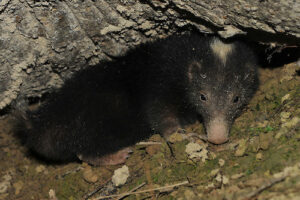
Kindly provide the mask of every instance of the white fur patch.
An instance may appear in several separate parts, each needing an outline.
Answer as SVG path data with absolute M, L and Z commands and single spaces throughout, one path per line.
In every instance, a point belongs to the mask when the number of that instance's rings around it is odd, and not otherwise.
M 226 62 L 226 58 L 227 60 L 228 55 L 232 50 L 233 49 L 233 45 L 231 44 L 226 44 L 221 41 L 220 40 L 216 38 L 217 39 L 215 39 L 211 42 L 210 46 L 214 54 L 220 58 L 220 59 L 223 63 L 224 65 Z

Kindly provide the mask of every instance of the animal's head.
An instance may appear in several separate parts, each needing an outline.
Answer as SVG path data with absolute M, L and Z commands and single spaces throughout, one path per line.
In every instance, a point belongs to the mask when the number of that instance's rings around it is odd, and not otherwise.
M 234 120 L 242 110 L 242 109 L 249 101 L 257 89 L 258 83 L 256 58 L 251 50 L 244 44 L 239 42 L 229 43 L 225 43 L 215 38 L 206 44 L 208 45 L 207 51 L 200 51 L 200 56 L 195 56 L 193 61 L 189 65 L 188 70 L 189 92 L 188 92 L 190 103 L 194 106 L 198 113 L 202 116 L 207 134 L 208 139 L 211 143 L 218 144 L 224 143 L 228 140 L 230 129 Z

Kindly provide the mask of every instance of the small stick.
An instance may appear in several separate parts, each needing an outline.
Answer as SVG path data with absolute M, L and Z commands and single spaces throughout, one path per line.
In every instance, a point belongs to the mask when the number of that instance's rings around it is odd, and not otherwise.
M 166 143 L 168 147 L 172 158 L 175 158 L 175 155 L 172 147 L 170 142 L 168 141 L 166 141 Z
M 144 181 L 143 183 L 139 185 L 128 192 L 130 193 L 134 192 L 142 187 L 146 184 Z M 121 196 L 115 200 L 120 200 L 128 196 L 129 195 L 124 195 L 122 196 Z
M 160 145 L 163 143 L 159 142 L 140 142 L 135 145 Z
M 252 192 L 248 193 L 244 199 L 245 200 L 251 199 L 252 198 L 256 196 L 263 191 L 278 183 L 282 181 L 284 181 L 287 176 L 282 176 L 282 177 L 271 179 L 270 182 L 263 185 L 259 188 Z
M 188 184 L 190 183 L 187 181 L 186 181 L 172 185 L 166 186 L 151 189 L 141 190 L 143 191 L 132 192 L 128 192 L 120 194 L 115 195 L 103 196 L 98 197 L 92 200 L 99 200 L 103 199 L 110 198 L 118 197 L 126 195 L 126 196 L 134 194 L 138 194 L 151 192 L 154 191 L 165 190 L 167 189 L 176 187 Z
M 110 178 L 107 180 L 102 184 L 96 188 L 96 189 L 89 193 L 83 196 L 83 199 L 87 200 L 89 198 L 102 189 L 104 186 L 105 185 L 112 179 Z
M 74 173 L 75 173 L 81 170 L 82 169 L 84 169 L 80 166 L 74 169 L 70 170 L 68 170 L 68 171 L 61 175 L 57 175 L 56 178 L 59 179 L 63 178 L 68 175 Z

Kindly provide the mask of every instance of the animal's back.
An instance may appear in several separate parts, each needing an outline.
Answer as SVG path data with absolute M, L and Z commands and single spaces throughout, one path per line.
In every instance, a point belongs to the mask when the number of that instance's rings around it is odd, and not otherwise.
M 124 81 L 123 83 L 116 70 L 97 68 L 95 68 L 82 71 L 66 82 L 63 88 L 51 94 L 45 103 L 37 110 L 32 112 L 28 112 L 30 127 L 27 131 L 26 144 L 29 148 L 43 157 L 52 160 L 75 160 L 78 154 L 82 154 L 87 156 L 94 155 L 102 155 L 113 152 L 123 147 L 134 144 L 137 141 L 136 136 L 142 137 L 142 134 L 137 134 L 144 126 L 138 108 L 139 106 L 134 97 L 130 95 L 130 90 Z M 140 133 L 147 133 L 145 129 Z M 134 126 L 135 123 L 141 126 Z

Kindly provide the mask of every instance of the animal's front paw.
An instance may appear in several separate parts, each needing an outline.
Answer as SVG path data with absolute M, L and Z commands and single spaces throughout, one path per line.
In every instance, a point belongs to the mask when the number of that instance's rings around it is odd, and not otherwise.
M 132 150 L 128 147 L 123 149 L 122 149 L 114 153 L 106 155 L 99 157 L 93 157 L 89 156 L 77 155 L 77 156 L 80 160 L 88 163 L 92 165 L 98 166 L 111 165 L 116 165 L 125 163 L 126 159 L 128 158 L 130 153 L 132 153 Z

